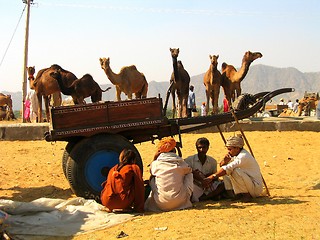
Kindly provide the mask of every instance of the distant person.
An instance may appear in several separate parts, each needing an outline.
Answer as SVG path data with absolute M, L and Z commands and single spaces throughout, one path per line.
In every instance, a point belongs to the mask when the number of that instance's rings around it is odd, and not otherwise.
M 197 154 L 187 157 L 185 161 L 192 169 L 193 176 L 194 182 L 192 198 L 192 202 L 197 202 L 211 199 L 212 200 L 218 200 L 220 193 L 224 192 L 224 187 L 223 183 L 217 179 L 213 181 L 208 185 L 205 183 L 204 179 L 217 171 L 217 162 L 213 157 L 206 155 L 209 148 L 210 143 L 207 138 L 202 137 L 202 138 L 197 139 L 195 146 L 196 146 Z
M 293 110 L 293 102 L 290 100 L 289 99 L 287 105 L 289 109 Z
M 151 188 L 151 191 L 145 203 L 145 210 L 157 212 L 175 210 L 188 208 L 193 206 L 190 200 L 193 189 L 193 179 L 192 170 L 184 160 L 175 153 L 176 141 L 171 137 L 166 137 L 161 139 L 157 147 L 157 150 L 155 154 L 154 159 L 150 166 L 150 171 L 151 175 L 149 183 Z
M 196 104 L 195 99 L 194 86 L 192 85 L 190 85 L 189 90 L 189 92 L 187 104 L 187 116 L 190 117 L 192 116 L 192 111 L 195 110 L 196 110 Z
M 285 105 L 284 100 L 285 99 L 281 98 L 279 104 L 277 105 Z
M 31 89 L 27 94 L 26 99 L 26 100 L 30 101 L 30 122 L 37 122 L 38 116 L 38 105 L 39 107 L 37 95 L 35 91 Z
M 119 157 L 119 163 L 109 170 L 107 180 L 102 184 L 103 188 L 101 195 L 101 201 L 103 205 L 107 207 L 109 211 L 120 212 L 132 212 L 130 211 L 143 212 L 144 210 L 144 182 L 143 182 L 141 169 L 139 167 L 136 163 L 136 153 L 129 149 L 123 149 Z
M 206 104 L 204 101 L 201 106 L 201 116 L 206 116 L 207 114 L 206 108 Z
M 24 114 L 24 118 L 27 123 L 30 123 L 30 107 L 31 103 L 30 100 L 26 99 L 28 100 L 25 100 L 24 104 L 25 108 Z
M 223 112 L 229 112 L 229 104 L 227 99 L 225 98 L 227 97 L 224 97 L 223 102 Z
M 316 115 L 317 119 L 319 119 L 320 121 L 320 102 L 318 99 L 318 103 L 316 107 Z
M 224 184 L 226 190 L 233 190 L 239 200 L 246 202 L 251 200 L 253 198 L 258 197 L 262 193 L 263 187 L 263 183 L 260 168 L 256 160 L 248 151 L 243 148 L 244 142 L 241 135 L 239 136 L 233 136 L 227 139 L 225 146 L 227 147 L 228 152 L 220 163 L 220 169 L 215 173 L 209 176 L 206 180 L 209 183 L 218 179 L 219 177 L 224 176 Z
M 298 112 L 299 100 L 300 99 L 296 99 L 294 104 L 293 105 L 293 112 L 296 113 Z

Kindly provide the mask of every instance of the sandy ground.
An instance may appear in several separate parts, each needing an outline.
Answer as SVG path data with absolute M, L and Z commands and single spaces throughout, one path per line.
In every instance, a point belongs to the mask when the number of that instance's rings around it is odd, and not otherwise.
M 167 212 L 158 214 L 152 213 L 146 213 L 129 221 L 107 229 L 71 237 L 38 237 L 34 239 L 117 239 L 116 236 L 122 231 L 129 235 L 126 239 L 209 239 L 213 238 L 230 239 L 320 239 L 320 163 L 319 159 L 320 153 L 319 143 L 320 133 L 291 131 L 287 132 L 249 132 L 245 133 L 253 152 L 261 167 L 263 176 L 271 193 L 271 197 L 261 197 L 250 203 L 239 203 L 226 200 L 218 202 L 210 201 L 194 204 L 193 208 L 187 210 Z M 0 162 L 1 177 L 0 182 L 0 198 L 21 201 L 30 201 L 42 197 L 69 199 L 75 197 L 71 191 L 62 171 L 61 158 L 66 142 L 49 143 L 44 141 L 0 141 L 0 148 L 1 155 Z M 219 133 L 208 133 L 206 134 L 186 134 L 182 135 L 183 147 L 182 152 L 184 157 L 195 153 L 194 143 L 198 137 L 206 136 L 210 140 L 211 144 L 208 154 L 215 157 L 219 162 L 226 151 Z M 144 163 L 144 178 L 149 178 L 148 165 L 156 147 L 150 142 L 136 145 L 141 155 Z M 223 133 L 227 137 L 233 135 L 233 132 Z M 155 228 L 163 228 L 166 230 L 159 230 Z

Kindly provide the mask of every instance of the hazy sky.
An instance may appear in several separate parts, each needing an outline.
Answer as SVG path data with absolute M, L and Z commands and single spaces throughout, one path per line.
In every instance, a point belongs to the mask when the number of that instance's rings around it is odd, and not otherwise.
M 218 69 L 224 61 L 239 68 L 243 56 L 246 51 L 260 51 L 264 56 L 252 64 L 262 64 L 281 68 L 294 67 L 303 72 L 320 72 L 319 60 L 320 48 L 320 0 L 243 0 L 239 1 L 193 0 L 125 0 L 86 0 L 34 0 L 30 14 L 30 26 L 28 66 L 36 66 L 36 71 L 54 64 L 58 64 L 80 77 L 89 72 L 99 84 L 110 83 L 100 66 L 99 57 L 110 57 L 111 67 L 117 74 L 122 67 L 134 64 L 146 77 L 148 81 L 169 81 L 172 70 L 172 61 L 169 48 L 180 47 L 180 59 L 191 76 L 205 72 L 209 66 L 209 54 L 220 54 Z M 22 91 L 25 29 L 26 23 L 26 9 L 23 13 L 25 5 L 21 0 L 0 0 L 0 91 Z

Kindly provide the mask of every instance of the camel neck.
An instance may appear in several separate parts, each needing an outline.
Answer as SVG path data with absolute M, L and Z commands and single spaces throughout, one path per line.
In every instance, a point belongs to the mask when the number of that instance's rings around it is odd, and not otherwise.
M 178 81 L 180 77 L 179 75 L 178 66 L 178 62 L 176 57 L 172 57 L 173 65 L 174 75 L 175 81 Z
M 249 69 L 251 62 L 243 61 L 242 60 L 242 64 L 241 67 L 238 72 L 240 82 L 241 81 L 245 78 L 245 77 Z
M 111 82 L 112 84 L 117 85 L 119 84 L 118 78 L 118 74 L 114 73 L 111 68 L 112 67 L 108 66 L 107 69 L 104 69 L 107 76 Z

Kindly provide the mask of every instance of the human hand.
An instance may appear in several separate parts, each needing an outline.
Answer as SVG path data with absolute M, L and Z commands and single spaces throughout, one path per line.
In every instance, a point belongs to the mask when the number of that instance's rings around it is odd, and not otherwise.
M 231 155 L 230 154 L 226 154 L 224 157 L 224 159 L 219 163 L 220 167 L 225 165 L 229 163 L 231 159 Z
M 213 179 L 211 178 L 210 177 L 210 176 L 206 178 L 202 181 L 202 187 L 206 189 L 207 188 L 209 188 L 211 183 L 212 183 Z

